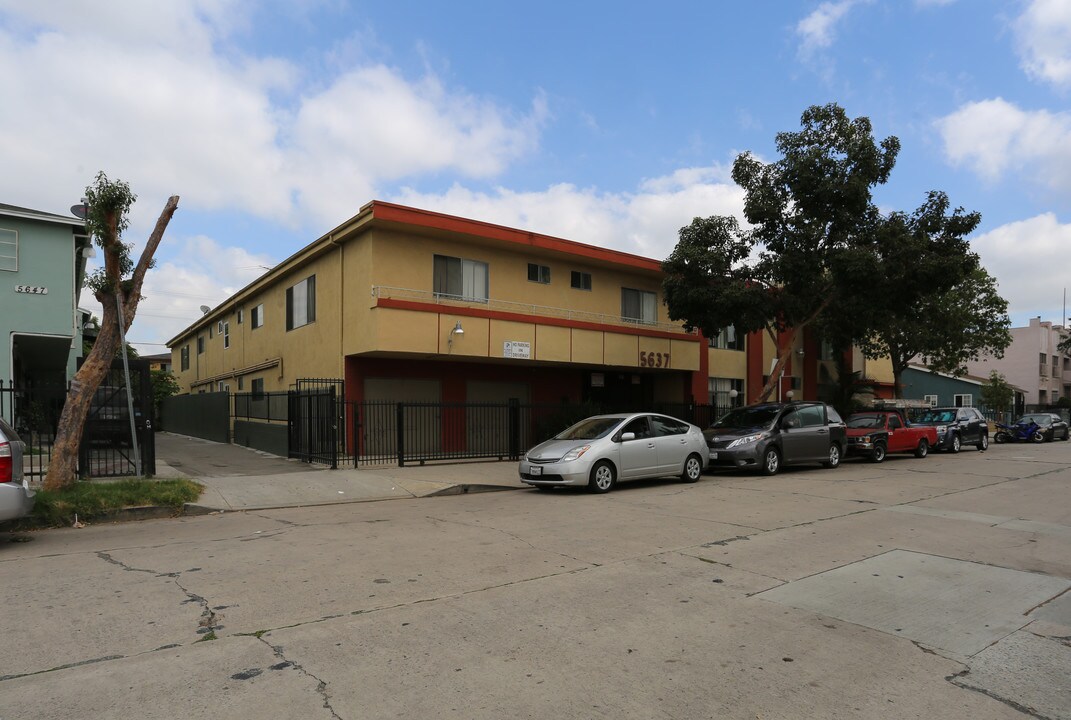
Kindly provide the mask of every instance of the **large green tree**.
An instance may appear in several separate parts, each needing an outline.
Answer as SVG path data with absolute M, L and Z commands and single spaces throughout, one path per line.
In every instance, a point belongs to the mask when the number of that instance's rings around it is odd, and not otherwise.
M 730 324 L 740 332 L 766 331 L 778 349 L 778 360 L 758 398 L 765 401 L 772 393 L 793 346 L 794 336 L 812 324 L 831 306 L 844 306 L 867 285 L 861 272 L 871 265 L 872 234 L 880 216 L 872 201 L 871 188 L 887 181 L 900 147 L 897 137 L 874 140 L 870 121 L 864 117 L 850 119 L 841 107 L 834 104 L 810 107 L 802 114 L 800 131 L 778 133 L 775 141 L 782 159 L 766 164 L 747 152 L 735 160 L 731 177 L 745 190 L 744 216 L 751 226 L 743 230 L 732 217 L 697 218 L 681 231 L 678 244 L 664 263 L 663 290 L 670 317 L 711 337 Z
M 987 356 L 1000 357 L 1011 342 L 1010 319 L 1007 313 L 1008 302 L 998 294 L 996 280 L 979 264 L 947 291 L 922 295 L 909 308 L 903 308 L 895 322 L 891 320 L 871 334 L 859 340 L 859 345 L 869 357 L 890 357 L 893 368 L 897 397 L 901 397 L 901 376 L 911 360 L 917 358 L 933 370 L 959 376 L 966 374 L 965 363 Z
M 133 321 L 141 298 L 141 291 L 146 272 L 152 267 L 154 254 L 178 205 L 178 195 L 169 198 L 150 235 L 136 265 L 131 256 L 131 246 L 123 243 L 122 234 L 129 226 L 128 213 L 136 197 L 125 182 L 109 180 L 102 171 L 86 190 L 87 213 L 86 224 L 88 232 L 103 251 L 104 266 L 87 278 L 86 285 L 103 307 L 103 317 L 97 339 L 82 365 L 72 380 L 60 418 L 44 487 L 49 490 L 58 489 L 74 483 L 77 478 L 77 458 L 86 417 L 96 390 L 108 372 L 121 344 L 120 329 L 120 311 L 124 333 Z
M 1003 374 L 993 370 L 990 374 L 988 381 L 981 387 L 980 394 L 981 403 L 989 410 L 998 413 L 1003 413 L 1014 408 L 1014 390 Z
M 897 397 L 901 396 L 901 377 L 909 361 L 917 355 L 930 355 L 946 367 L 955 364 L 947 343 L 933 344 L 944 337 L 947 327 L 942 327 L 940 333 L 924 334 L 920 330 L 931 324 L 967 323 L 979 327 L 985 324 L 972 317 L 972 306 L 945 310 L 940 318 L 931 317 L 935 306 L 950 301 L 948 294 L 953 288 L 966 284 L 980 266 L 979 257 L 971 251 L 967 237 L 981 221 L 980 214 L 957 208 L 952 210 L 947 194 L 931 190 L 921 206 L 911 213 L 895 212 L 877 218 L 872 228 L 870 254 L 860 254 L 853 269 L 852 292 L 839 294 L 819 322 L 819 334 L 841 349 L 857 345 L 870 358 L 891 357 Z M 989 348 L 988 337 L 982 347 Z

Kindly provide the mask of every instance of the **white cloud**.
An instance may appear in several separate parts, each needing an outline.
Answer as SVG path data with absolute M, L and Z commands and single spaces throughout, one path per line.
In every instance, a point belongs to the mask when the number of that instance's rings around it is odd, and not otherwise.
M 1022 15 L 1015 21 L 1014 28 L 1019 45 L 1022 67 L 1030 77 L 1060 86 L 1071 86 L 1071 4 L 1064 0 L 1031 0 Z
M 837 25 L 854 5 L 858 4 L 859 0 L 840 0 L 833 2 L 823 2 L 810 14 L 797 23 L 796 32 L 801 39 L 800 52 L 801 56 L 808 57 L 818 50 L 829 47 L 833 41 Z
M 519 193 L 501 187 L 492 193 L 475 192 L 457 185 L 440 195 L 407 191 L 392 199 L 405 204 L 545 234 L 661 260 L 671 252 L 677 241 L 679 228 L 696 216 L 725 215 L 742 216 L 743 190 L 729 181 L 727 168 L 716 166 L 680 169 L 669 176 L 646 180 L 635 193 L 604 193 L 567 184 L 555 185 L 544 191 Z
M 91 12 L 72 0 L 43 3 L 0 2 L 0 67 L 20 69 L 0 74 L 0 97 L 19 112 L 0 112 L 0 153 L 6 170 L 0 178 L 0 196 L 7 202 L 53 211 L 70 206 L 99 169 L 128 182 L 143 201 L 134 206 L 133 228 L 149 227 L 167 195 L 180 194 L 185 210 L 234 210 L 286 225 L 330 226 L 370 197 L 381 184 L 427 173 L 456 172 L 468 177 L 493 177 L 512 161 L 536 148 L 546 113 L 546 101 L 536 93 L 530 107 L 516 111 L 445 84 L 434 73 L 411 79 L 396 69 L 360 58 L 352 65 L 306 83 L 305 68 L 280 58 L 243 56 L 235 51 L 234 35 L 242 32 L 250 9 L 236 0 L 198 0 L 163 4 L 126 0 L 110 2 Z
M 967 104 L 952 114 L 937 121 L 936 125 L 944 141 L 946 155 L 954 164 L 967 166 L 989 181 L 996 181 L 1010 171 L 1022 172 L 1034 180 L 1060 191 L 1071 190 L 1071 114 L 1043 111 L 1025 111 L 1000 98 Z
M 1004 225 L 972 239 L 972 249 L 978 252 L 987 271 L 998 280 L 1000 292 L 1009 303 L 1009 313 L 1020 317 L 1041 315 L 1046 319 L 1058 319 L 1061 314 L 1062 292 L 1067 286 L 1068 248 L 1071 248 L 1071 224 L 1061 224 L 1052 213 L 1045 213 L 1032 218 Z

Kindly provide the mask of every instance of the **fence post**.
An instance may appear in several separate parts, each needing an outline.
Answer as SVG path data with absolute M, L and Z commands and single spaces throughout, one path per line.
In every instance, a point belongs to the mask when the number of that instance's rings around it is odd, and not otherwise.
M 403 403 L 399 402 L 396 405 L 396 446 L 398 466 L 403 468 L 404 464 L 404 438 L 405 434 L 404 421 L 404 408 Z
M 520 455 L 520 408 L 519 399 L 515 398 L 510 398 L 508 402 L 508 434 L 509 456 L 511 460 L 518 460 Z

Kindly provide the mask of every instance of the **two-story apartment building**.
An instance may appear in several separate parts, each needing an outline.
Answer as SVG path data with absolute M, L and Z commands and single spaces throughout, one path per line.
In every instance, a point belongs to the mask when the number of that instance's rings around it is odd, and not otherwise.
M 76 359 L 81 355 L 82 315 L 77 306 L 90 243 L 82 220 L 0 203 L 0 295 L 3 299 L 0 315 L 0 379 L 16 386 L 64 386 L 75 371 Z
M 203 316 L 169 342 L 176 378 L 185 392 L 216 391 L 253 392 L 285 390 L 302 378 L 344 379 L 347 399 L 360 401 L 501 402 L 511 398 L 537 403 L 604 401 L 636 404 L 691 401 L 724 407 L 742 404 L 758 395 L 776 348 L 762 333 L 739 337 L 731 328 L 709 341 L 669 320 L 661 297 L 661 261 L 531 232 L 373 200 L 351 218 L 289 258 Z M 818 397 L 821 359 L 818 344 L 809 336 L 800 339 L 782 383 L 782 397 Z
M 988 358 L 967 363 L 967 369 L 970 374 L 987 378 L 992 369 L 1002 374 L 1010 384 L 1023 389 L 1026 406 L 1043 406 L 1054 405 L 1064 398 L 1071 400 L 1071 353 L 1062 352 L 1057 348 L 1061 341 L 1069 336 L 1069 330 L 1065 327 L 1037 317 L 1030 319 L 1027 326 L 1010 328 L 1013 343 L 1005 350 L 1003 358 Z

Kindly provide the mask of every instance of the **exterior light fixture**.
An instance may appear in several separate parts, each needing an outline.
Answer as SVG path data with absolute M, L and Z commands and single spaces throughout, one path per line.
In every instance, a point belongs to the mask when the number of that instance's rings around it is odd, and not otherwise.
M 455 335 L 459 336 L 459 337 L 464 335 L 464 331 L 461 324 L 461 320 L 457 320 L 455 325 L 448 334 L 448 346 L 452 346 L 452 343 Z

